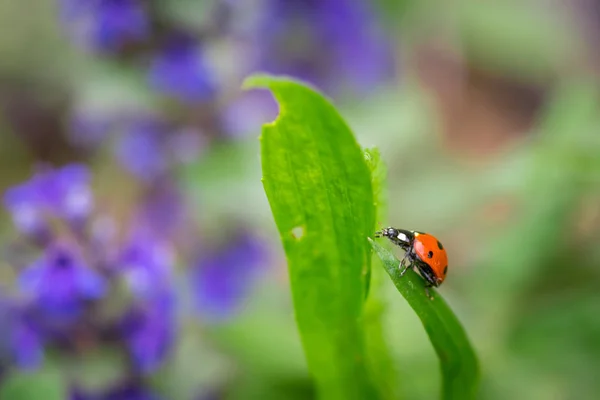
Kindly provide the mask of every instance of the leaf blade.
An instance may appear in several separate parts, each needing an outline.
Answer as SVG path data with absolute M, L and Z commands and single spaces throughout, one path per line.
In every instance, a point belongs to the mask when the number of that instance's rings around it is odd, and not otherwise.
M 263 183 L 287 258 L 296 318 L 309 368 L 315 379 L 321 397 L 329 399 L 354 399 L 377 398 L 366 365 L 366 359 L 362 315 L 366 278 L 370 265 L 370 251 L 366 239 L 372 232 L 375 216 L 370 172 L 363 158 L 362 152 L 352 133 L 331 103 L 314 90 L 290 79 L 254 76 L 245 81 L 244 88 L 269 88 L 280 104 L 280 113 L 276 121 L 263 127 L 261 146 Z
M 388 310 L 389 296 L 388 292 L 384 286 L 386 277 L 383 269 L 377 268 L 372 268 L 368 277 L 369 281 L 368 292 L 364 310 L 365 318 L 365 334 L 368 353 L 368 365 L 376 383 L 376 387 L 382 399 L 395 399 L 399 398 L 398 372 L 391 356 L 390 346 L 387 340 L 388 336 L 384 325 L 382 321 L 385 314 Z M 365 160 L 371 172 L 374 203 L 376 210 L 376 221 L 387 221 L 387 188 L 386 184 L 387 170 L 385 165 L 377 148 L 364 149 Z M 374 232 L 377 228 L 378 223 L 373 228 Z M 372 258 L 378 257 L 372 253 Z
M 371 245 L 381 261 L 384 268 L 401 294 L 407 301 L 422 323 L 439 358 L 442 375 L 442 398 L 447 400 L 456 399 L 474 399 L 478 388 L 479 372 L 478 360 L 464 329 L 455 315 L 445 301 L 434 289 L 430 288 L 433 300 L 429 299 L 424 292 L 424 284 L 422 278 L 410 268 L 404 276 L 400 277 L 399 261 L 396 257 L 382 246 L 369 238 Z

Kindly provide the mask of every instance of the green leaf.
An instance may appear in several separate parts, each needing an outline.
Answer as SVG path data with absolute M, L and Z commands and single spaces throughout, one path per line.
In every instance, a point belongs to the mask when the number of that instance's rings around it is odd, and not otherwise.
M 39 399 L 56 400 L 62 400 L 67 398 L 67 391 L 64 383 L 57 369 L 53 368 L 45 368 L 39 371 L 30 373 L 17 371 L 11 371 L 5 379 L 4 377 L 0 390 L 0 400 L 35 400 Z
M 433 299 L 426 297 L 424 280 L 410 268 L 404 276 L 400 277 L 399 261 L 394 255 L 373 240 L 369 239 L 374 250 L 381 260 L 384 267 L 398 290 L 419 317 L 431 341 L 440 360 L 443 385 L 442 398 L 447 400 L 454 399 L 466 400 L 475 398 L 478 386 L 479 374 L 478 361 L 461 324 L 441 296 L 430 288 Z
M 386 280 L 385 273 L 382 268 L 371 269 L 370 280 L 370 291 L 365 306 L 365 330 L 368 360 L 368 366 L 371 375 L 376 382 L 376 386 L 382 398 L 391 399 L 398 399 L 397 373 L 386 338 L 386 334 L 382 321 L 388 303 L 387 292 L 384 287 Z M 376 209 L 376 221 L 387 221 L 387 192 L 386 181 L 387 171 L 377 148 L 365 149 L 364 156 L 371 173 L 374 202 Z M 377 228 L 379 222 L 373 228 L 373 233 Z
M 368 372 L 362 319 L 367 275 L 370 267 L 370 253 L 367 237 L 372 234 L 375 221 L 375 212 L 370 172 L 353 134 L 332 105 L 318 92 L 292 80 L 262 76 L 255 76 L 246 80 L 244 86 L 270 88 L 279 104 L 281 113 L 276 121 L 263 127 L 261 146 L 263 183 L 287 258 L 295 313 L 309 369 L 314 377 L 320 397 L 324 399 L 375 399 L 379 397 Z
M 234 319 L 225 324 L 217 324 L 211 327 L 204 328 L 204 334 L 221 349 L 234 356 L 239 363 L 246 366 L 255 375 L 267 376 L 273 381 L 308 379 L 308 369 L 293 316 L 288 311 L 287 307 L 281 307 L 281 302 L 286 301 L 289 294 L 286 289 L 277 283 L 278 278 L 272 277 L 264 281 L 255 289 L 256 293 L 252 296 L 246 304 L 243 312 Z

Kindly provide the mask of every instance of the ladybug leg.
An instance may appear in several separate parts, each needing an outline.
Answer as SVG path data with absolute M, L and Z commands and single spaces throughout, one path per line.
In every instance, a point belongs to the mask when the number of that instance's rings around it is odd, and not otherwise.
M 425 292 L 427 296 L 433 301 L 433 297 L 429 289 L 435 286 L 435 282 L 436 282 L 434 277 L 433 272 L 430 267 L 426 264 L 421 262 L 416 262 L 416 266 L 419 272 L 425 281 Z
M 432 286 L 432 285 L 427 284 L 424 289 L 425 289 L 426 296 L 431 300 L 433 300 L 434 299 L 429 290 Z
M 407 251 L 405 255 L 402 259 L 399 266 L 400 270 L 401 270 L 400 274 L 401 278 L 406 272 L 410 266 L 410 262 L 409 264 L 406 264 L 406 260 L 409 258 L 409 254 Z

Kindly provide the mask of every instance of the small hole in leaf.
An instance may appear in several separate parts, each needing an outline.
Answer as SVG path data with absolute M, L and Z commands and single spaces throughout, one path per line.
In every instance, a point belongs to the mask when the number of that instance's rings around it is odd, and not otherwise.
M 291 231 L 292 236 L 297 240 L 300 240 L 304 236 L 305 230 L 303 226 L 298 226 L 294 228 Z

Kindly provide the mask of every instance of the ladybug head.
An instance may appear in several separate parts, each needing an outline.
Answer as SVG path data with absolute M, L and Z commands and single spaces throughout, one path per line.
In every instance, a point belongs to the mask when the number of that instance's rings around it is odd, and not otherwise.
M 414 233 L 410 231 L 402 229 L 393 228 L 392 226 L 387 228 L 383 228 L 382 230 L 375 233 L 375 237 L 386 237 L 395 244 L 401 247 L 406 250 L 411 247 L 414 240 Z

